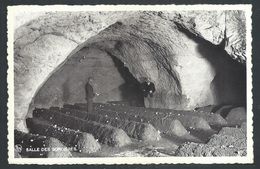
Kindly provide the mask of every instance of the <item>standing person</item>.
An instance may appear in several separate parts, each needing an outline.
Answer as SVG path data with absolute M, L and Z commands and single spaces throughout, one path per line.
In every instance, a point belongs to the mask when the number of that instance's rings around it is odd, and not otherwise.
M 153 96 L 153 94 L 155 91 L 155 87 L 154 83 L 149 80 L 148 78 L 144 78 L 144 81 L 141 85 L 142 90 L 143 94 L 143 96 L 147 99 L 144 99 L 145 105 L 147 107 L 149 107 L 150 106 L 149 101 Z
M 87 105 L 87 109 L 88 113 L 92 113 L 93 111 L 93 99 L 95 96 L 96 94 L 97 96 L 100 94 L 95 93 L 94 90 L 94 80 L 91 76 L 90 78 L 89 76 L 88 81 L 85 86 L 86 95 Z
M 154 83 L 151 82 L 148 78 L 144 78 L 144 82 L 140 84 L 142 85 L 141 86 L 143 93 L 144 97 L 149 97 L 147 96 L 153 97 L 153 93 L 155 92 L 155 87 Z
M 147 91 L 149 96 L 152 97 L 153 97 L 153 93 L 155 92 L 155 87 L 154 83 L 153 83 L 149 81 L 147 81 Z

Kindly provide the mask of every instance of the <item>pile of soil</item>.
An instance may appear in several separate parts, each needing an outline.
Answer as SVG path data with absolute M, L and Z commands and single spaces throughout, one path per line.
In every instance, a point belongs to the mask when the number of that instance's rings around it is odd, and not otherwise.
M 79 140 L 77 146 L 80 151 L 80 152 L 85 153 L 93 153 L 99 151 L 101 148 L 101 146 L 96 140 L 93 136 L 93 135 L 87 133 L 83 133 L 82 137 Z
M 171 132 L 170 133 L 177 136 L 181 137 L 188 134 L 188 132 L 179 120 L 173 120 L 173 121 L 170 126 L 170 128 L 169 126 Z
M 161 137 L 159 132 L 150 124 L 143 123 L 142 125 L 136 125 L 135 128 L 134 132 L 135 132 L 136 137 L 140 139 L 140 140 L 147 141 L 158 141 Z
M 50 140 L 49 138 L 47 142 L 46 142 L 48 147 L 49 147 L 51 151 L 48 151 L 47 159 L 48 158 L 65 158 L 72 157 L 72 155 L 70 151 L 68 150 L 66 146 L 61 143 L 58 139 L 50 137 Z
M 213 135 L 207 143 L 208 144 L 202 144 L 191 142 L 180 145 L 176 152 L 176 156 L 246 156 L 247 152 L 246 151 L 246 132 L 244 127 L 239 128 L 229 127 L 223 127 L 218 134 Z

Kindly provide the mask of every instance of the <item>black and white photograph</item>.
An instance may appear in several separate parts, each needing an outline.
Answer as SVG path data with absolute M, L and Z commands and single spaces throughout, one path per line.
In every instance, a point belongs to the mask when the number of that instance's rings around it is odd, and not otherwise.
M 176 163 L 253 163 L 253 132 L 251 52 L 251 5 L 243 5 L 103 5 L 89 6 L 51 5 L 47 6 L 25 5 L 9 6 L 7 14 L 8 38 L 8 145 L 9 163 L 16 164 L 145 164 Z

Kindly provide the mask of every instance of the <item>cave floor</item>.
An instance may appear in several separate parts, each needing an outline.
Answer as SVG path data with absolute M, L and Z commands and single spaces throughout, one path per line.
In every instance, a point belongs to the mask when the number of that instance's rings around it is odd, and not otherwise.
M 213 130 L 209 131 L 202 131 L 196 130 L 198 131 L 190 131 L 190 133 L 193 133 L 197 135 L 195 137 L 191 134 L 187 134 L 183 136 L 179 137 L 162 134 L 160 140 L 156 141 L 143 142 L 143 141 L 132 139 L 132 143 L 129 145 L 121 147 L 114 147 L 108 146 L 104 144 L 101 145 L 101 149 L 97 152 L 93 153 L 84 153 L 74 152 L 72 153 L 73 157 L 158 157 L 175 156 L 175 152 L 182 143 L 188 142 L 205 143 L 204 139 L 209 137 L 213 134 L 218 132 Z M 206 136 L 205 132 L 207 132 Z
M 123 147 L 113 147 L 105 145 L 101 145 L 101 150 L 95 153 L 90 153 L 92 154 L 74 152 L 72 153 L 73 157 L 127 157 L 125 156 L 132 157 L 141 157 L 162 156 L 174 156 L 175 152 L 175 151 L 178 147 L 179 143 L 175 142 L 175 141 L 165 137 L 163 137 L 158 141 L 148 142 L 144 142 L 133 139 L 131 144 Z
M 56 122 L 50 125 L 46 121 L 42 121 L 43 124 L 42 129 L 44 125 L 48 125 L 55 130 L 45 131 L 47 135 L 52 135 L 58 138 L 60 136 L 53 134 L 63 128 L 57 128 L 56 123 L 73 126 L 71 127 L 82 129 L 82 121 L 87 124 L 91 124 L 90 128 L 91 134 L 95 134 L 99 131 L 91 130 L 100 124 L 95 122 L 90 122 L 86 119 L 91 117 L 94 121 L 98 121 L 102 123 L 107 123 L 108 125 L 102 125 L 105 130 L 99 130 L 100 134 L 95 136 L 102 138 L 104 136 L 110 140 L 113 136 L 111 135 L 104 135 L 116 129 L 116 126 L 111 131 L 109 125 L 117 125 L 123 127 L 126 132 L 131 135 L 129 143 L 122 146 L 113 145 L 113 146 L 100 142 L 101 149 L 93 153 L 87 153 L 71 151 L 72 157 L 154 157 L 177 156 L 223 156 L 246 155 L 246 122 L 238 126 L 232 126 L 224 119 L 219 115 L 214 114 L 210 111 L 189 111 L 191 112 L 166 109 L 157 109 L 136 107 L 116 106 L 109 104 L 96 104 L 96 114 L 86 114 L 84 111 L 80 110 L 80 106 L 85 109 L 84 104 L 76 104 L 74 105 L 64 105 L 64 108 L 55 108 L 45 109 L 45 113 L 39 108 L 41 118 L 49 119 L 51 123 L 54 119 Z M 149 129 L 148 131 L 150 140 L 143 140 L 135 138 L 134 130 L 138 131 L 137 133 L 144 133 L 145 128 L 138 128 L 146 124 L 147 127 L 150 125 L 150 120 L 155 120 L 151 122 L 155 126 L 154 130 Z M 158 132 L 160 137 L 155 139 L 151 139 Z M 129 138 L 125 135 L 120 133 L 120 138 Z M 64 132 L 62 130 L 60 139 L 64 138 Z M 40 132 L 39 127 L 35 126 L 36 132 Z M 67 120 L 60 118 L 65 116 Z M 53 118 L 55 113 L 57 119 Z M 194 128 L 194 126 L 197 126 L 201 128 Z M 78 131 L 73 131 L 75 135 Z M 195 125 L 194 120 L 198 122 Z M 184 127 L 180 125 L 184 123 Z M 175 135 L 181 133 L 183 135 Z M 69 109 L 70 106 L 74 109 Z M 70 140 L 69 137 L 65 140 Z M 182 121 L 181 124 L 178 120 Z M 204 123 L 205 125 L 200 125 Z

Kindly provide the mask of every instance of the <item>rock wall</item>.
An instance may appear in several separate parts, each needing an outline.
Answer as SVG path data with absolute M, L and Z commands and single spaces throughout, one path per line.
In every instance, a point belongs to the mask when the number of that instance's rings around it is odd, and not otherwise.
M 181 12 L 178 16 L 173 19 L 175 23 L 197 36 L 202 38 L 210 42 L 215 45 L 220 45 L 222 42 L 224 45 L 224 50 L 234 59 L 241 63 L 246 63 L 246 57 L 245 53 L 246 49 L 246 21 L 245 12 L 238 10 L 227 10 L 225 11 L 191 11 L 193 12 L 187 11 Z M 166 17 L 170 18 L 169 16 Z
M 153 98 L 147 98 L 145 104 L 149 107 L 159 107 L 181 109 L 189 109 L 210 104 L 227 103 L 245 103 L 245 68 L 244 64 L 246 60 L 244 53 L 245 31 L 243 26 L 245 21 L 243 12 L 235 11 L 205 12 L 201 11 L 177 12 L 139 12 L 61 12 L 47 13 L 16 29 L 14 46 L 15 90 L 15 111 L 16 129 L 27 131 L 24 121 L 29 109 L 29 105 L 39 104 L 46 105 L 54 103 L 59 104 L 65 101 L 72 102 L 81 101 L 83 96 L 76 97 L 81 92 L 85 72 L 93 73 L 97 70 L 94 66 L 88 67 L 81 63 L 70 64 L 81 57 L 76 53 L 83 48 L 100 51 L 98 55 L 89 53 L 86 65 L 90 64 L 91 57 L 97 57 L 110 58 L 106 55 L 114 56 L 121 60 L 138 81 L 145 77 L 149 77 L 156 87 L 156 92 Z M 123 81 L 116 71 L 112 71 L 115 76 L 114 86 L 116 91 Z M 120 100 L 119 92 L 112 92 L 110 96 Z M 107 74 L 101 74 L 98 79 L 107 79 Z M 80 90 L 67 93 L 71 88 Z M 98 80 L 102 85 L 106 80 Z M 112 65 L 110 70 L 115 70 Z

